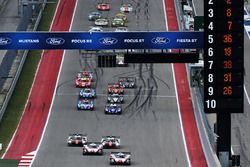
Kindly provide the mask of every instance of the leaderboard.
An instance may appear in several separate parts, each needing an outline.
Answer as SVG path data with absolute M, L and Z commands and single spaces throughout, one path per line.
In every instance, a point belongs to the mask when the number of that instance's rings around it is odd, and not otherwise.
M 244 0 L 206 0 L 204 6 L 204 15 L 205 19 L 204 24 L 204 62 L 204 111 L 207 113 L 243 113 L 243 96 L 244 92 L 243 88 L 244 74 L 244 43 L 243 10 Z

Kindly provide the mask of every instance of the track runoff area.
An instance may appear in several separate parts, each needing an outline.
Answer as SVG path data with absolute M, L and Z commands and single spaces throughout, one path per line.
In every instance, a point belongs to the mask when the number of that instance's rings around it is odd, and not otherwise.
M 42 135 L 42 139 L 37 148 L 34 143 L 34 150 L 38 150 L 33 161 L 33 166 L 71 166 L 75 165 L 96 166 L 109 166 L 109 156 L 110 152 L 115 151 L 121 152 L 125 151 L 131 153 L 131 165 L 144 166 L 206 166 L 204 157 L 201 148 L 191 104 L 185 68 L 184 65 L 173 66 L 169 64 L 134 64 L 127 67 L 107 68 L 98 68 L 96 59 L 93 53 L 81 53 L 75 50 L 71 50 L 60 53 L 63 59 L 60 70 L 58 67 L 54 70 L 59 72 L 59 77 L 56 83 L 56 88 L 48 92 L 44 97 L 49 94 L 53 96 L 51 107 L 46 108 L 49 112 L 49 116 Z M 146 0 L 142 2 L 131 1 L 136 12 L 127 14 L 128 19 L 127 28 L 131 31 L 166 31 L 166 17 L 170 25 L 169 30 L 174 27 L 178 28 L 175 13 L 173 1 L 167 1 L 157 0 L 153 2 Z M 121 137 L 121 148 L 116 150 L 104 149 L 104 156 L 82 156 L 82 147 L 68 147 L 66 141 L 70 133 L 80 133 L 87 134 L 89 141 L 101 141 L 101 137 L 107 135 L 114 135 Z M 74 8 L 73 20 L 70 27 L 70 31 L 88 31 L 93 22 L 87 21 L 88 12 L 96 10 L 96 4 L 91 1 L 72 1 L 70 5 L 64 5 L 70 1 L 61 0 L 58 7 L 56 16 L 53 23 L 55 26 L 67 17 L 61 17 L 60 12 L 69 11 L 67 8 Z M 121 115 L 105 115 L 104 110 L 107 100 L 107 88 L 108 84 L 118 82 L 119 77 L 132 77 L 136 79 L 136 88 L 124 90 L 124 102 L 122 105 L 123 111 Z M 91 87 L 97 91 L 97 97 L 94 101 L 95 106 L 94 111 L 85 111 L 81 112 L 77 111 L 76 106 L 80 89 L 75 87 L 74 82 L 77 72 L 84 70 L 92 71 L 94 80 Z M 112 5 L 111 10 L 103 12 L 104 16 L 111 19 L 119 10 L 122 2 L 113 0 L 108 2 Z M 104 31 L 112 31 L 115 29 L 107 26 Z M 185 120 L 181 116 L 184 111 L 191 115 L 185 115 Z M 191 135 L 197 143 L 192 146 Z M 50 81 L 56 81 L 55 77 L 50 77 Z M 53 61 L 60 64 L 61 60 L 55 60 Z M 41 75 L 36 75 L 36 81 Z M 40 66 L 39 70 L 46 70 Z M 47 64 L 53 63 L 47 60 Z M 176 73 L 173 76 L 173 68 Z M 43 91 L 48 90 L 44 86 Z M 177 98 L 181 96 L 186 98 Z M 50 83 L 51 89 L 53 84 Z M 177 76 L 177 71 L 180 72 Z M 47 98 L 47 101 L 52 99 Z

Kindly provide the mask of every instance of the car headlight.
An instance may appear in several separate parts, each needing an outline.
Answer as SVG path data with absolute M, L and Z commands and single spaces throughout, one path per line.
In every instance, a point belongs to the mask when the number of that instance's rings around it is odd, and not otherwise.
M 118 108 L 118 111 L 121 111 L 121 108 Z
M 108 108 L 105 108 L 105 111 L 108 111 Z

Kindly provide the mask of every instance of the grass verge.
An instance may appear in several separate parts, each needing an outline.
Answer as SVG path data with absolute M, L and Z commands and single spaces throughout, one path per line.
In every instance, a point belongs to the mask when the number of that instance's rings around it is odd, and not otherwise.
M 17 84 L 15 88 L 12 96 L 10 100 L 5 113 L 0 124 L 0 141 L 3 145 L 3 147 L 1 151 L 0 152 L 0 156 L 2 156 L 6 149 L 8 144 L 10 141 L 16 129 L 19 122 L 24 109 L 25 104 L 27 100 L 29 94 L 34 78 L 38 64 L 40 60 L 42 51 L 41 50 L 38 50 L 34 51 L 29 51 L 28 55 L 25 62 L 19 78 Z M 37 31 L 48 31 L 49 29 L 54 15 L 58 0 L 55 0 L 56 3 L 51 3 L 47 4 L 45 8 L 39 25 Z

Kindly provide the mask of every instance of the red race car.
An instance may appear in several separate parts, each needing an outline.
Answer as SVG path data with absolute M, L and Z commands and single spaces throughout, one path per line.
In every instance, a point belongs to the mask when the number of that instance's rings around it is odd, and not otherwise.
M 124 94 L 124 88 L 119 85 L 119 83 L 114 83 L 116 84 L 108 84 L 108 93 L 111 94 Z
M 110 10 L 111 7 L 109 3 L 98 3 L 96 7 L 97 9 L 102 11 L 106 11 Z
M 92 83 L 90 78 L 85 78 L 87 77 L 83 78 L 76 78 L 75 83 L 76 87 L 81 87 L 86 88 L 87 87 L 91 87 L 91 85 Z

